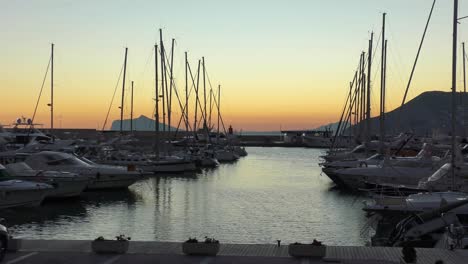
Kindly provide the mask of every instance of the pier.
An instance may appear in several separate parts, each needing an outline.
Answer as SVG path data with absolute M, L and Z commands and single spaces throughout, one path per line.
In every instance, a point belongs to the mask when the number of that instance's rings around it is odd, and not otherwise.
M 260 263 L 349 263 L 396 263 L 400 263 L 401 248 L 348 246 L 327 246 L 326 255 L 323 259 L 309 258 L 296 258 L 288 256 L 288 245 L 279 246 L 272 244 L 221 244 L 220 252 L 217 257 L 197 256 L 187 256 L 182 253 L 182 243 L 175 242 L 131 241 L 127 254 L 119 255 L 99 255 L 91 252 L 91 241 L 87 240 L 22 240 L 22 246 L 19 252 L 9 253 L 5 256 L 4 263 L 10 264 L 19 263 L 100 263 L 104 264 L 133 263 Z M 462 264 L 468 261 L 468 252 L 461 250 L 454 250 L 417 248 L 417 264 L 432 264 L 441 259 L 444 264 Z

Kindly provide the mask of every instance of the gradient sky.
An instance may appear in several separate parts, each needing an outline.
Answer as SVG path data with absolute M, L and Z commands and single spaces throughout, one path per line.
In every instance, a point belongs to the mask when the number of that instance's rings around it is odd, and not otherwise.
M 127 80 L 135 82 L 135 116 L 144 115 L 151 116 L 153 112 L 154 82 L 153 46 L 158 39 L 158 29 L 163 28 L 166 48 L 170 47 L 170 38 L 176 38 L 174 72 L 178 88 L 182 94 L 184 79 L 183 54 L 187 50 L 193 70 L 200 56 L 205 56 L 207 72 L 213 86 L 222 85 L 222 112 L 226 125 L 231 124 L 237 129 L 265 131 L 269 130 L 310 128 L 338 120 L 361 51 L 366 49 L 371 30 L 380 35 L 381 13 L 387 12 L 388 63 L 387 84 L 388 110 L 397 107 L 401 101 L 432 1 L 428 0 L 298 1 L 249 0 L 227 1 L 156 1 L 152 0 L 118 1 L 70 0 L 12 1 L 0 0 L 0 82 L 1 86 L 0 123 L 9 124 L 22 115 L 28 117 L 32 116 L 50 54 L 50 43 L 55 43 L 55 127 L 100 128 L 103 124 L 123 61 L 124 47 L 129 47 Z M 450 90 L 452 16 L 453 2 L 438 0 L 409 94 L 410 99 L 427 90 Z M 49 80 L 47 79 L 36 120 L 49 127 Z M 378 111 L 379 59 L 375 57 L 373 73 L 373 116 Z M 468 20 L 461 22 L 459 29 L 460 43 L 468 38 Z M 110 120 L 119 118 L 120 89 L 111 111 Z M 468 5 L 460 1 L 460 16 L 468 15 Z M 462 74 L 459 74 L 458 89 L 462 89 Z M 180 109 L 174 107 L 174 115 L 180 115 Z

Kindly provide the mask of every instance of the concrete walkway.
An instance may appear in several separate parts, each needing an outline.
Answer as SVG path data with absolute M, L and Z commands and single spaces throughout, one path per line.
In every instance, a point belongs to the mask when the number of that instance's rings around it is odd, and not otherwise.
M 71 263 L 98 263 L 102 264 L 141 263 L 200 263 L 204 264 L 213 263 L 295 263 L 299 264 L 314 263 L 370 263 L 400 263 L 401 248 L 377 247 L 362 247 L 328 246 L 326 255 L 324 259 L 301 258 L 289 257 L 287 245 L 279 246 L 268 244 L 222 244 L 218 256 L 214 257 L 183 256 L 181 243 L 171 242 L 155 242 L 131 241 L 128 253 L 123 255 L 99 255 L 91 252 L 91 241 L 77 240 L 23 240 L 21 251 L 13 253 L 8 253 L 5 258 L 4 263 L 12 264 L 17 263 Z M 464 251 L 452 251 L 440 249 L 422 249 L 417 249 L 418 264 L 434 264 L 436 260 L 443 260 L 445 264 L 468 264 L 468 254 Z

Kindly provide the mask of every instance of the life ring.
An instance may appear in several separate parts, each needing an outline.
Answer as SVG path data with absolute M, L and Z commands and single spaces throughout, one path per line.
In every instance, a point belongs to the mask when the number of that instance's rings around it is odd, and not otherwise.
M 367 169 L 368 165 L 366 162 L 363 161 L 359 163 L 359 167 L 366 167 Z

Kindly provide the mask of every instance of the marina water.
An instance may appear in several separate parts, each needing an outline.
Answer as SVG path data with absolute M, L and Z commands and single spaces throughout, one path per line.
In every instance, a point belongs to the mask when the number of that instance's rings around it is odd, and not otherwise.
M 365 213 L 361 210 L 363 197 L 359 197 L 333 189 L 330 180 L 321 173 L 319 156 L 324 154 L 326 150 L 298 148 L 268 148 L 252 147 L 247 149 L 249 155 L 231 164 L 221 164 L 219 168 L 190 174 L 179 174 L 151 177 L 136 183 L 126 190 L 99 192 L 85 192 L 80 199 L 47 202 L 40 207 L 2 212 L 2 217 L 8 219 L 6 223 L 17 237 L 36 239 L 84 239 L 89 240 L 101 236 L 112 238 L 120 234 L 131 236 L 132 240 L 183 241 L 190 237 L 212 236 L 224 243 L 275 243 L 278 238 L 284 243 L 307 242 L 317 239 L 331 245 L 365 245 L 369 238 Z

